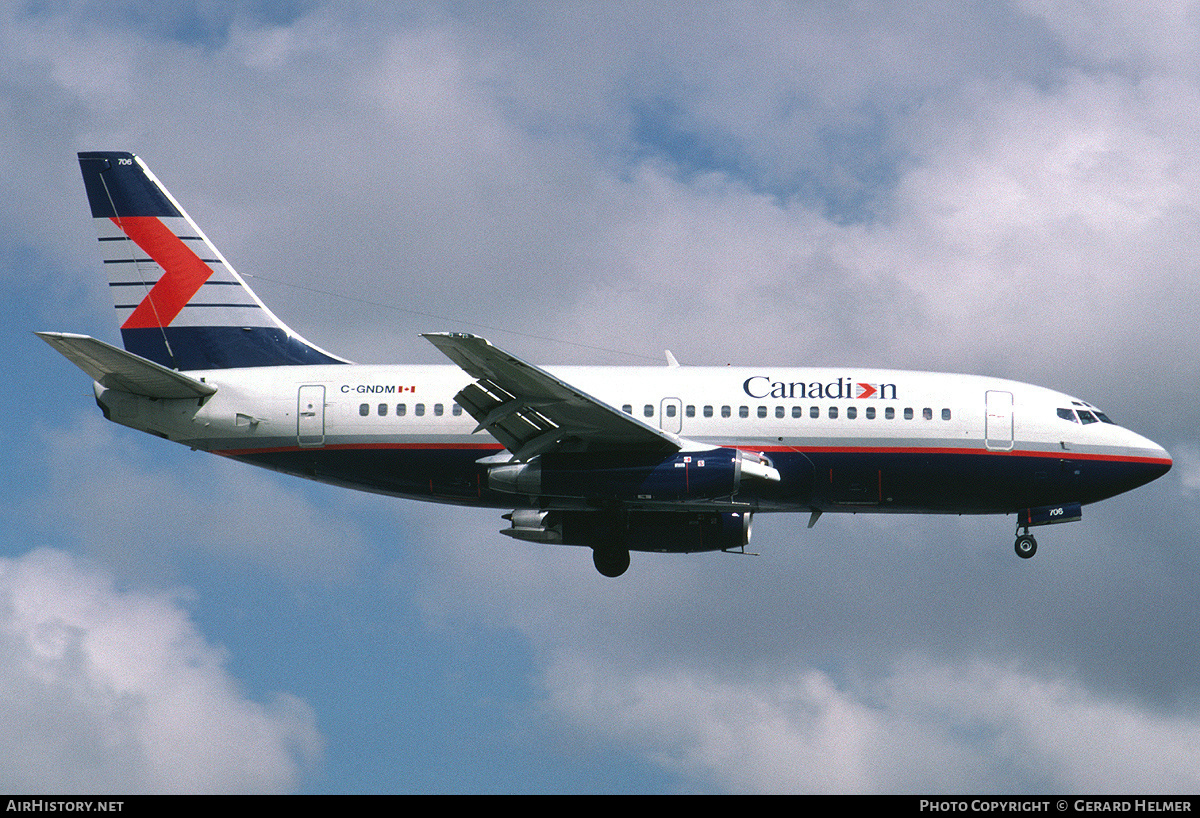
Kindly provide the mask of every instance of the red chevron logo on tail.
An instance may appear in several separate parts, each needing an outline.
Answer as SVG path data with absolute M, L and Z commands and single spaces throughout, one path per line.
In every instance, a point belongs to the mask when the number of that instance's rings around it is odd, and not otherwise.
M 172 322 L 213 273 L 212 269 L 206 264 L 177 236 L 155 216 L 126 217 L 112 217 L 113 222 L 140 248 L 163 269 L 163 274 L 123 325 L 123 329 L 166 327 Z

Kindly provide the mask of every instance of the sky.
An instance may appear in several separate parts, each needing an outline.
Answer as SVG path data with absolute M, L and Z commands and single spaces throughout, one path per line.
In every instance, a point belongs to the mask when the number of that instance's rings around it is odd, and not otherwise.
M 542 793 L 1193 793 L 1200 790 L 1200 388 L 1193 351 L 1200 349 L 1200 5 L 1176 0 L 691 3 L 177 3 L 61 1 L 0 4 L 0 210 L 6 467 L 0 474 L 0 790 L 49 792 Z M 82 149 L 137 152 L 278 316 L 316 344 L 360 363 L 445 362 L 417 333 L 467 330 L 540 364 L 664 364 L 667 348 L 683 363 L 894 367 L 1012 377 L 1076 395 L 1169 449 L 1176 467 L 1158 482 L 1085 510 L 1082 522 L 1040 530 L 1036 559 L 1015 558 L 1011 517 L 824 516 L 811 531 L 804 515 L 757 515 L 750 556 L 637 554 L 621 579 L 599 577 L 586 549 L 520 543 L 499 535 L 500 515 L 358 494 L 249 468 L 104 422 L 85 376 L 31 333 L 54 329 L 120 341 L 74 154 Z

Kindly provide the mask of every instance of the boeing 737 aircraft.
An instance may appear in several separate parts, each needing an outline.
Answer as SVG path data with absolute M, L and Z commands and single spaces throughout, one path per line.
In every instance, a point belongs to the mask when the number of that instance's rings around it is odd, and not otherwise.
M 664 367 L 538 367 L 470 334 L 424 334 L 454 365 L 357 365 L 314 346 L 275 317 L 138 157 L 124 152 L 79 153 L 83 178 L 121 328 L 124 350 L 83 335 L 43 332 L 40 336 L 94 379 L 95 399 L 108 420 L 243 462 L 332 484 L 405 498 L 509 510 L 502 533 L 521 540 L 591 547 L 596 568 L 607 577 L 624 573 L 632 551 L 686 552 L 745 549 L 754 512 L 807 512 L 810 528 L 824 512 L 1016 514 L 1016 554 L 1028 559 L 1038 548 L 1030 527 L 1080 520 L 1082 506 L 1134 489 L 1168 472 L 1172 462 L 1164 448 L 1122 427 L 1087 402 L 1041 387 L 988 377 L 854 368 L 680 367 L 669 353 Z

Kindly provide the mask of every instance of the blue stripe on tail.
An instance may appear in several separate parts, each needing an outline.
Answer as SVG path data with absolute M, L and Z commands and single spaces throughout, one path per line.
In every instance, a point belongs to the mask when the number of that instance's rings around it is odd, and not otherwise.
M 344 364 L 348 362 L 329 355 L 280 329 L 264 327 L 168 327 L 145 329 L 121 329 L 125 349 L 139 356 L 180 371 L 290 365 Z

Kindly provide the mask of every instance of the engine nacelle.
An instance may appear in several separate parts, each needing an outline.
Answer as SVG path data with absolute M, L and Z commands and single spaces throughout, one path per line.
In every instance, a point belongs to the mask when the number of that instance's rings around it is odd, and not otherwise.
M 575 454 L 544 454 L 526 463 L 511 463 L 494 466 L 488 472 L 488 487 L 496 491 L 520 495 L 630 501 L 667 501 L 700 500 L 734 495 L 746 478 L 777 482 L 780 478 L 778 471 L 760 456 L 729 448 L 720 448 L 702 452 L 682 452 L 666 457 L 628 453 Z
M 692 552 L 741 549 L 750 542 L 752 515 L 748 512 L 609 512 L 518 510 L 504 516 L 512 522 L 512 527 L 500 531 L 505 535 L 526 541 L 586 546 L 601 549 L 621 548 L 634 551 L 669 552 Z

